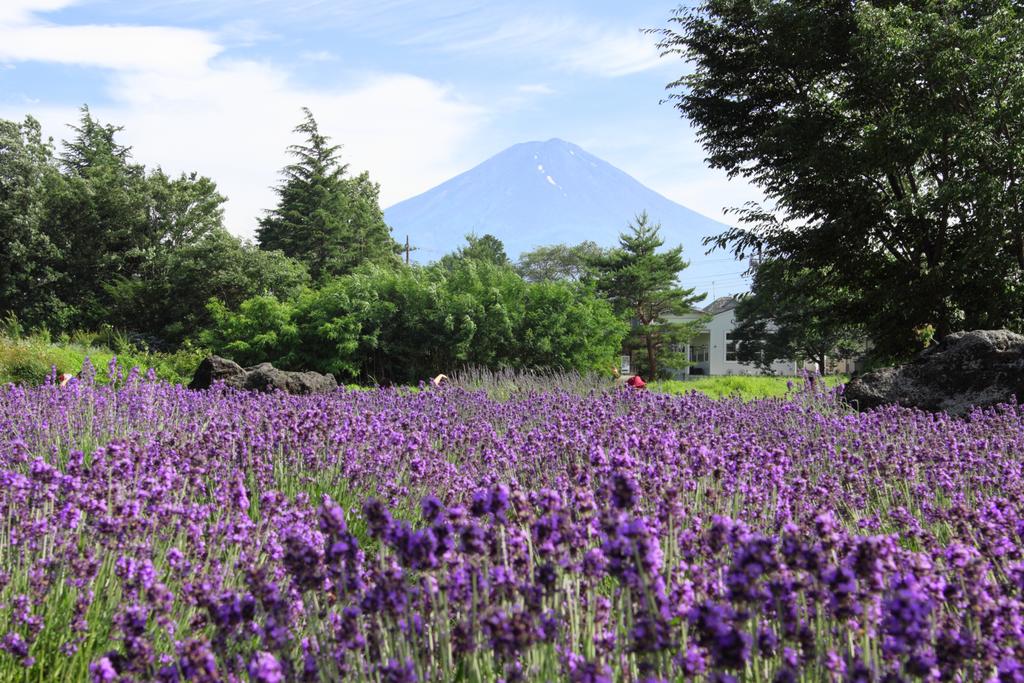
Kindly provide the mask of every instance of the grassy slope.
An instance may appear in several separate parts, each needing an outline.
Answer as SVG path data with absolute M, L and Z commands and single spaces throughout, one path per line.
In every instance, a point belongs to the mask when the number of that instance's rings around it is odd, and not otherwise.
M 732 376 L 706 376 L 684 381 L 663 381 L 651 383 L 650 388 L 654 391 L 673 394 L 681 394 L 696 390 L 712 398 L 719 398 L 736 395 L 745 400 L 784 396 L 788 390 L 788 383 L 792 381 L 794 388 L 798 388 L 804 380 L 798 377 L 752 376 L 730 375 Z M 829 376 L 824 378 L 827 386 L 835 386 L 848 380 L 845 376 Z
M 185 351 L 174 354 L 140 353 L 136 352 L 118 353 L 106 348 L 75 343 L 52 343 L 36 337 L 13 339 L 0 336 L 0 383 L 14 382 L 35 385 L 43 383 L 53 367 L 59 372 L 79 373 L 87 356 L 96 369 L 97 381 L 103 383 L 107 381 L 106 368 L 112 357 L 117 356 L 119 365 L 125 368 L 138 367 L 142 369 L 154 368 L 159 378 L 169 382 L 187 384 L 204 354 L 200 351 Z

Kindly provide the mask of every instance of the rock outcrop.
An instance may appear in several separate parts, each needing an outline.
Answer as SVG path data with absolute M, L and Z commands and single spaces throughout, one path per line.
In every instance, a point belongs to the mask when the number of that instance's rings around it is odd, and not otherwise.
M 221 381 L 233 388 L 241 389 L 245 387 L 246 370 L 233 361 L 214 355 L 204 359 L 197 369 L 189 386 L 190 389 L 207 389 L 216 382 Z
M 844 390 L 844 399 L 859 409 L 864 410 L 888 404 L 896 404 L 935 412 L 942 411 L 959 416 L 966 415 L 975 407 L 985 407 L 1013 401 L 1024 401 L 1024 336 L 1005 330 L 979 330 L 951 334 L 907 364 L 899 367 L 878 369 L 851 380 Z
M 203 360 L 189 385 L 189 389 L 206 389 L 219 381 L 232 388 L 264 392 L 279 390 L 292 394 L 305 395 L 331 392 L 339 387 L 333 375 L 313 372 L 296 372 L 280 370 L 267 363 L 245 368 L 230 360 L 217 356 L 210 356 Z
M 264 363 L 246 369 L 246 376 L 245 389 L 268 392 L 275 390 L 281 390 L 291 394 L 305 395 L 331 392 L 339 387 L 335 379 L 330 373 L 326 375 L 311 371 L 299 372 L 285 371 L 275 368 L 270 363 Z

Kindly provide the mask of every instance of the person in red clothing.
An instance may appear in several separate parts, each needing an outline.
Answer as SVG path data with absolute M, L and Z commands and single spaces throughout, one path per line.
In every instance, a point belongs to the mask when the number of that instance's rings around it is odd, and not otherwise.
M 639 375 L 635 375 L 631 377 L 626 381 L 627 385 L 635 389 L 644 389 L 646 385 L 645 383 Z

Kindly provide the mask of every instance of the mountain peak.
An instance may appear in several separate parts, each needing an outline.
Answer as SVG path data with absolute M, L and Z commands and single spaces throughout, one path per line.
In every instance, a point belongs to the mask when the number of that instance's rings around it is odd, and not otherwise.
M 683 285 L 718 294 L 746 289 L 740 276 L 746 265 L 724 259 L 721 254 L 712 259 L 704 257 L 703 237 L 722 233 L 726 226 L 665 198 L 622 171 L 572 143 L 559 138 L 515 144 L 465 172 L 420 195 L 386 209 L 385 219 L 399 237 L 408 234 L 420 261 L 433 261 L 461 246 L 467 233 L 490 233 L 502 240 L 511 258 L 539 246 L 560 243 L 575 244 L 588 239 L 606 247 L 616 246 L 619 235 L 642 210 L 662 226 L 662 236 L 669 247 L 681 243 L 692 266 L 682 276 Z

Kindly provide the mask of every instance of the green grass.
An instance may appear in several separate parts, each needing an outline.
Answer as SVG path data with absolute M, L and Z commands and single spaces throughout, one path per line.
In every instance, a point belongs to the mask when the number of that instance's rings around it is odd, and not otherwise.
M 73 341 L 61 342 L 52 342 L 41 336 L 30 335 L 14 338 L 0 335 L 0 383 L 20 383 L 34 386 L 44 383 L 52 368 L 56 367 L 58 372 L 76 374 L 81 371 L 87 357 L 95 367 L 97 381 L 104 384 L 107 380 L 106 368 L 112 357 L 116 356 L 121 367 L 127 368 L 138 367 L 144 371 L 152 367 L 159 378 L 168 382 L 187 384 L 205 354 L 203 350 L 187 349 L 170 354 L 165 353 L 142 352 L 135 350 L 118 353 L 107 347 Z
M 684 381 L 672 380 L 653 382 L 648 385 L 652 391 L 673 394 L 681 394 L 696 391 L 715 399 L 737 396 L 744 400 L 785 396 L 789 390 L 787 385 L 791 381 L 794 389 L 800 388 L 805 380 L 801 377 L 728 375 L 730 376 L 703 376 Z M 846 382 L 848 377 L 840 375 L 824 377 L 827 385 L 831 387 Z

